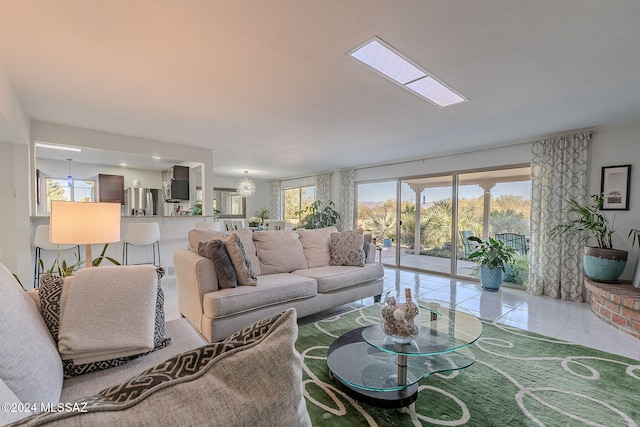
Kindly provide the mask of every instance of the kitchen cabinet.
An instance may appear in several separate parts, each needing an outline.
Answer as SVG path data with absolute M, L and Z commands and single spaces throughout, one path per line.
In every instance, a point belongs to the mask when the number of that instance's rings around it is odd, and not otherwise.
M 124 176 L 118 175 L 98 174 L 98 180 L 99 202 L 111 202 L 124 204 Z

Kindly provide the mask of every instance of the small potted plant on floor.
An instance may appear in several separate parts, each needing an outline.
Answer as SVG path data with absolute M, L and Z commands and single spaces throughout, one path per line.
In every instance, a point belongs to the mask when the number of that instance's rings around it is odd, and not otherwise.
M 567 236 L 570 243 L 584 243 L 583 267 L 585 275 L 594 280 L 604 282 L 616 282 L 626 266 L 628 252 L 624 250 L 613 249 L 612 237 L 616 231 L 613 223 L 604 215 L 602 210 L 604 199 L 600 193 L 591 196 L 590 201 L 583 204 L 572 198 L 568 199 L 569 206 L 567 212 L 572 215 L 574 219 L 556 226 L 549 231 L 552 238 L 559 236 Z M 636 243 L 640 244 L 640 230 L 631 229 L 627 237 L 632 239 L 632 248 Z M 596 238 L 597 246 L 590 246 L 586 244 L 592 236 Z
M 468 257 L 468 259 L 474 259 L 480 266 L 481 285 L 484 290 L 493 291 L 498 291 L 502 283 L 502 274 L 507 264 L 513 262 L 514 257 L 517 253 L 514 248 L 509 247 L 502 241 L 491 238 L 485 241 L 476 236 L 472 236 L 467 239 L 478 244 L 477 248 Z

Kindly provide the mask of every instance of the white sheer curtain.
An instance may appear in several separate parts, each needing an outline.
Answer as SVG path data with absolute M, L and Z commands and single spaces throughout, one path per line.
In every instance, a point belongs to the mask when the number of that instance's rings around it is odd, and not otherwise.
M 583 274 L 581 256 L 581 247 L 569 245 L 565 239 L 561 238 L 550 239 L 548 231 L 556 225 L 567 221 L 568 217 L 566 213 L 568 197 L 582 202 L 586 200 L 588 187 L 588 151 L 591 133 L 579 133 L 536 141 L 531 144 L 531 167 L 532 189 L 531 212 L 530 265 L 528 292 L 537 295 L 543 295 L 580 302 L 583 300 Z
M 338 204 L 337 209 L 340 216 L 340 220 L 338 224 L 338 228 L 343 231 L 353 229 L 354 219 L 355 195 L 355 171 L 351 169 L 340 171 L 339 203 Z
M 331 196 L 331 180 L 332 172 L 326 172 L 314 176 L 315 194 L 315 200 L 321 200 L 324 205 L 330 200 Z
M 282 219 L 282 210 L 281 206 L 282 202 L 281 189 L 281 181 L 269 181 L 269 219 Z

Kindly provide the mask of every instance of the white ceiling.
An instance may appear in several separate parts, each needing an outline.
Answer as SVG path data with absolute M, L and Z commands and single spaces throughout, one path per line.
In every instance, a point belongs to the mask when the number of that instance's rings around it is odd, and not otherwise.
M 239 176 L 246 169 L 256 178 L 283 178 L 342 168 L 466 151 L 574 129 L 640 120 L 640 2 L 633 0 L 395 0 L 283 0 L 261 1 L 187 0 L 0 0 L 0 62 L 28 116 L 35 119 L 214 149 L 217 175 Z M 381 77 L 345 54 L 376 35 L 467 97 L 470 101 L 441 110 Z

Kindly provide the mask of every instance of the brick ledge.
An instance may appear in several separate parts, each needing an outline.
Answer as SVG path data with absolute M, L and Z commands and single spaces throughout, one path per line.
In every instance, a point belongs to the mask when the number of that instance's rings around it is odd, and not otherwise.
M 635 288 L 629 283 L 612 284 L 596 282 L 585 278 L 585 286 L 590 293 L 590 307 L 592 312 L 601 320 L 605 323 L 636 338 L 640 339 L 640 288 Z

